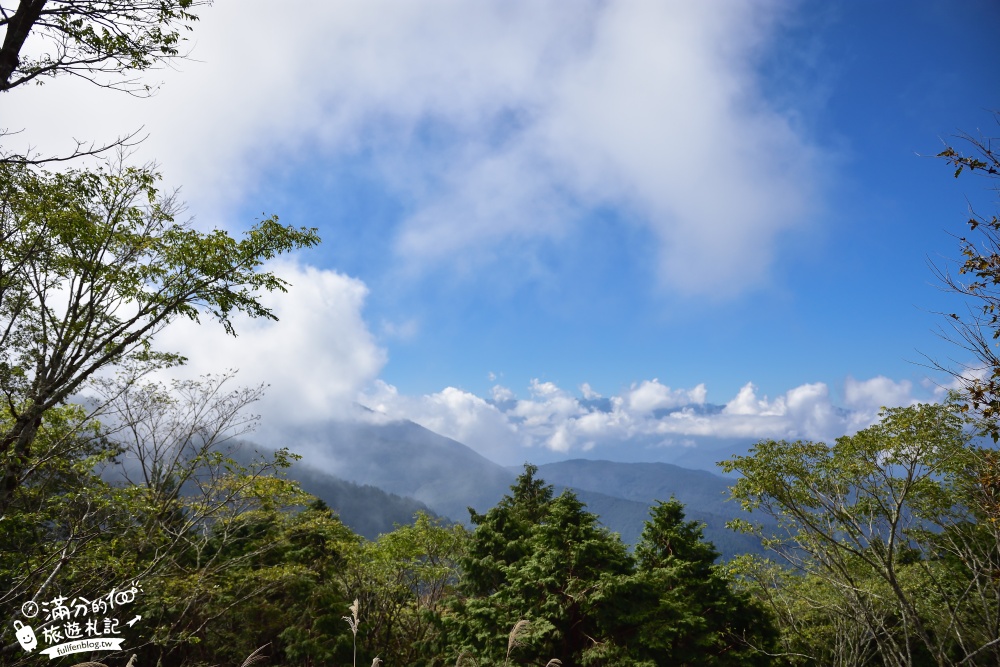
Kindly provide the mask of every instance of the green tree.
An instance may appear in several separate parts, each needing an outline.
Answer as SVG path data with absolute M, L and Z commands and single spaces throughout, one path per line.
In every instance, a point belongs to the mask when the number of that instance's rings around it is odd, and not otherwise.
M 496 506 L 484 514 L 478 514 L 470 509 L 471 522 L 476 526 L 475 538 L 470 540 L 466 556 L 462 559 L 463 579 L 463 589 L 468 595 L 479 596 L 490 595 L 506 584 L 505 569 L 531 554 L 527 540 L 533 530 L 545 517 L 552 500 L 552 486 L 535 477 L 538 467 L 525 463 L 524 471 L 511 488 L 512 493 L 503 497 Z
M 21 603 L 61 596 L 91 598 L 97 593 L 138 580 L 144 585 L 142 637 L 151 643 L 139 647 L 145 663 L 182 656 L 201 656 L 214 663 L 242 652 L 240 659 L 265 642 L 278 643 L 282 630 L 294 627 L 302 631 L 296 655 L 313 655 L 326 645 L 307 642 L 315 629 L 289 617 L 290 604 L 271 606 L 277 590 L 296 590 L 295 601 L 323 606 L 301 592 L 312 585 L 320 599 L 344 600 L 341 572 L 345 540 L 352 544 L 356 538 L 335 519 L 296 512 L 310 499 L 280 475 L 291 457 L 284 451 L 240 465 L 234 458 L 235 438 L 250 425 L 244 411 L 259 395 L 259 389 L 227 389 L 229 375 L 175 384 L 170 390 L 152 383 L 103 384 L 114 400 L 106 412 L 116 428 L 102 427 L 79 406 L 60 406 L 48 411 L 35 440 L 26 481 L 16 489 L 1 525 L 5 539 L 0 542 L 0 617 L 16 619 Z M 257 632 L 222 638 L 242 613 L 255 619 Z M 0 625 L 0 639 L 9 640 L 10 624 Z M 306 619 L 316 618 L 315 610 L 298 608 Z M 21 652 L 15 641 L 0 650 Z
M 547 515 L 528 538 L 529 556 L 507 570 L 508 622 L 519 616 L 532 622 L 531 639 L 519 655 L 544 661 L 552 657 L 561 659 L 564 665 L 590 664 L 588 653 L 615 639 L 603 634 L 599 625 L 600 610 L 606 601 L 605 590 L 617 576 L 628 574 L 633 564 L 618 536 L 599 526 L 598 521 L 570 491 L 565 491 L 552 501 Z
M 155 635 L 140 651 L 140 664 L 237 664 L 262 645 L 275 664 L 310 666 L 349 663 L 351 654 L 350 634 L 341 619 L 348 602 L 342 575 L 358 539 L 319 501 L 291 497 L 273 477 L 258 477 L 254 482 L 260 492 L 258 504 L 212 525 L 203 549 L 188 552 L 178 568 L 144 586 L 149 591 L 144 606 Z M 292 503 L 305 500 L 306 507 L 293 507 Z
M 557 657 L 565 665 L 751 665 L 767 663 L 776 635 L 766 613 L 744 593 L 735 590 L 726 572 L 715 564 L 719 552 L 702 538 L 702 526 L 684 520 L 683 507 L 675 500 L 655 505 L 634 556 L 629 555 L 617 535 L 609 533 L 569 490 L 554 498 L 552 488 L 534 476 L 538 469 L 528 464 L 509 494 L 485 514 L 472 514 L 476 524 L 463 565 L 462 598 L 457 599 L 443 618 L 454 652 L 471 654 L 482 664 L 529 663 L 540 664 Z M 512 627 L 518 628 L 505 643 L 505 633 Z
M 146 96 L 154 93 L 157 87 L 139 78 L 141 73 L 182 57 L 183 32 L 191 30 L 198 18 L 194 11 L 200 6 L 209 4 L 210 0 L 19 0 L 15 2 L 0 1 L 0 26 L 3 36 L 0 46 L 0 93 L 31 83 L 39 84 L 50 78 L 70 75 L 106 88 L 122 91 L 135 96 Z M 137 133 L 133 132 L 105 144 L 89 143 L 77 140 L 75 148 L 63 155 L 43 156 L 35 154 L 19 154 L 0 147 L 0 163 L 31 164 L 68 160 L 104 153 L 113 148 L 131 145 Z M 8 128 L 1 128 L 0 139 L 8 133 Z
M 767 614 L 751 600 L 749 595 L 735 590 L 725 569 L 715 563 L 720 553 L 702 537 L 703 525 L 686 520 L 682 504 L 675 499 L 654 504 L 635 550 L 637 568 L 634 574 L 621 578 L 617 589 L 610 596 L 605 623 L 628 649 L 628 655 L 635 660 L 655 665 L 752 665 L 769 663 L 767 652 L 773 650 L 777 634 Z
M 998 535 L 996 522 L 987 520 L 978 497 L 989 464 L 984 452 L 973 446 L 957 406 L 948 404 L 885 409 L 880 422 L 854 435 L 838 438 L 833 447 L 823 443 L 760 441 L 749 455 L 723 462 L 724 470 L 742 474 L 731 491 L 747 510 L 763 512 L 774 518 L 783 532 L 767 537 L 766 546 L 809 581 L 786 588 L 786 592 L 821 597 L 838 622 L 850 617 L 859 626 L 848 634 L 874 648 L 882 665 L 994 664 L 1000 655 L 996 639 L 1000 585 L 996 580 Z M 794 608 L 807 600 L 806 596 L 793 603 L 772 596 L 772 607 Z M 755 579 L 766 584 L 769 578 L 758 574 Z
M 98 370 L 116 365 L 142 369 L 180 361 L 178 356 L 153 352 L 151 337 L 173 319 L 206 315 L 218 320 L 231 334 L 234 313 L 274 319 L 274 315 L 257 300 L 259 291 L 285 290 L 286 282 L 259 267 L 267 260 L 292 249 L 314 245 L 319 240 L 315 230 L 288 228 L 272 217 L 259 222 L 238 241 L 219 229 L 205 234 L 173 220 L 179 206 L 173 198 L 160 196 L 156 188 L 157 175 L 149 170 L 117 164 L 94 171 L 74 171 L 52 174 L 22 166 L 0 165 L 0 395 L 11 418 L 0 434 L 0 517 L 7 510 L 16 489 L 30 472 L 31 447 L 46 412 L 78 392 Z
M 20 486 L 13 502 L 0 522 L 0 531 L 4 535 L 0 548 L 0 610 L 6 611 L 28 599 L 45 595 L 49 585 L 63 570 L 70 571 L 74 561 L 86 562 L 106 547 L 99 544 L 107 533 L 132 524 L 131 511 L 138 509 L 134 494 L 114 488 L 101 479 L 95 468 L 116 453 L 101 436 L 100 426 L 88 419 L 84 409 L 73 405 L 54 408 L 47 414 L 46 421 L 39 429 L 32 464 L 33 472 L 27 483 Z M 106 581 L 107 569 L 98 568 L 89 572 L 78 572 L 75 576 L 86 584 Z M 0 417 L 0 424 L 10 422 L 9 417 Z
M 858 619 L 853 596 L 849 595 L 824 576 L 798 572 L 769 560 L 751 557 L 741 557 L 730 562 L 729 569 L 773 616 L 780 634 L 780 655 L 783 661 L 793 664 L 845 667 L 883 664 L 879 658 L 878 647 L 868 627 Z M 870 602 L 882 604 L 877 613 L 887 619 L 892 617 L 891 596 L 880 595 L 878 581 L 869 574 L 863 586 Z M 860 571 L 854 578 L 860 583 L 862 579 Z
M 438 618 L 445 602 L 457 586 L 460 573 L 458 562 L 464 551 L 468 536 L 462 525 L 449 525 L 420 511 L 412 524 L 401 526 L 373 541 L 365 541 L 352 553 L 344 577 L 347 590 L 358 599 L 363 618 L 359 631 L 359 643 L 372 656 L 378 655 L 390 664 L 418 665 L 427 664 L 441 647 Z
M 597 623 L 597 609 L 603 588 L 612 576 L 628 573 L 632 562 L 617 536 L 598 526 L 596 519 L 570 491 L 553 498 L 552 487 L 535 477 L 538 467 L 527 465 L 508 495 L 485 514 L 471 513 L 475 527 L 466 556 L 462 560 L 464 598 L 456 600 L 444 619 L 454 653 L 466 652 L 477 657 L 481 664 L 504 664 L 510 651 L 511 660 L 545 661 L 558 657 L 566 667 L 582 664 L 587 651 L 603 643 Z M 510 645 L 505 641 L 508 631 L 523 620 L 528 622 Z

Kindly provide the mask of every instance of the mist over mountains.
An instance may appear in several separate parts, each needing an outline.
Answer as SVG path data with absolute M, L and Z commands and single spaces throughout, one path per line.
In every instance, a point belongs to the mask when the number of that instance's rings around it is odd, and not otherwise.
M 411 421 L 381 423 L 357 422 L 333 422 L 324 424 L 321 431 L 311 436 L 311 443 L 300 452 L 304 457 L 303 462 L 337 477 L 360 484 L 375 486 L 388 492 L 412 498 L 425 504 L 436 512 L 457 521 L 467 521 L 469 506 L 483 512 L 493 506 L 516 478 L 516 474 L 492 462 L 461 443 L 439 435 Z
M 498 502 L 514 482 L 522 468 L 499 466 L 461 443 L 409 421 L 379 422 L 332 422 L 298 440 L 303 458 L 288 474 L 302 483 L 305 490 L 320 498 L 340 514 L 345 523 L 369 539 L 411 519 L 414 512 L 423 510 L 454 521 L 469 524 L 468 507 L 483 513 Z M 706 524 L 705 535 L 727 557 L 761 548 L 757 539 L 731 532 L 724 523 L 743 514 L 737 505 L 727 501 L 730 480 L 714 473 L 666 463 L 642 463 L 578 459 L 540 464 L 538 476 L 554 486 L 556 494 L 571 488 L 607 528 L 619 533 L 627 545 L 637 542 L 652 503 L 674 497 L 685 504 L 688 518 Z
M 590 510 L 599 516 L 603 524 L 618 533 L 627 544 L 635 544 L 640 536 L 650 507 L 658 500 L 666 501 L 673 497 L 684 503 L 686 518 L 705 524 L 704 537 L 714 543 L 725 558 L 741 553 L 762 551 L 757 538 L 736 533 L 725 526 L 732 518 L 749 518 L 737 504 L 728 500 L 728 490 L 731 480 L 709 472 L 689 469 L 666 463 L 626 463 L 607 461 L 576 459 L 539 466 L 539 476 L 558 487 L 573 489 Z
M 381 534 L 391 532 L 396 526 L 410 524 L 416 512 L 424 512 L 432 516 L 439 516 L 425 504 L 413 498 L 390 493 L 371 485 L 358 484 L 329 475 L 310 466 L 299 463 L 294 465 L 290 476 L 299 482 L 303 490 L 320 499 L 337 512 L 344 524 L 356 533 L 370 540 L 374 540 Z

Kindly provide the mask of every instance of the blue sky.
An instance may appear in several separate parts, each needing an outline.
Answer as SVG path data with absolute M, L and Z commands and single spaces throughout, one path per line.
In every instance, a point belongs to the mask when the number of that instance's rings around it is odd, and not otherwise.
M 288 426 L 345 416 L 358 401 L 391 418 L 411 418 L 502 461 L 586 455 L 663 458 L 667 450 L 713 437 L 832 437 L 872 422 L 879 406 L 935 398 L 945 378 L 928 375 L 921 354 L 943 359 L 961 354 L 935 336 L 936 311 L 953 310 L 956 302 L 936 288 L 927 260 L 955 256 L 968 200 L 987 211 L 995 198 L 979 179 L 952 179 L 945 165 L 928 157 L 959 131 L 998 133 L 989 109 L 1000 109 L 1000 77 L 991 47 L 1000 28 L 1000 6 L 987 0 L 955 2 L 508 2 L 305 2 L 297 23 L 277 22 L 264 2 L 248 1 L 207 7 L 192 37 L 192 60 L 150 76 L 164 84 L 153 99 L 134 100 L 72 82 L 53 83 L 10 97 L 10 119 L 36 147 L 59 146 L 66 136 L 111 136 L 142 124 L 150 135 L 135 159 L 157 159 L 169 186 L 180 186 L 198 225 L 239 231 L 263 213 L 277 213 L 285 223 L 320 227 L 324 246 L 276 265 L 296 286 L 276 304 L 282 324 L 246 323 L 235 342 L 211 328 L 171 327 L 160 340 L 190 356 L 190 374 L 239 366 L 242 380 L 273 385 L 262 407 L 266 438 Z M 716 417 L 675 413 L 705 403 L 727 406 Z M 611 401 L 602 412 L 583 399 L 599 395 Z

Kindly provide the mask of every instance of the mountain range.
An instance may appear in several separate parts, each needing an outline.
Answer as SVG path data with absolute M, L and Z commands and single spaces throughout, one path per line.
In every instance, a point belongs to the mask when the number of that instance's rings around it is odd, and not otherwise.
M 328 503 L 353 530 L 369 538 L 392 529 L 392 524 L 409 522 L 414 512 L 421 510 L 468 525 L 470 508 L 484 513 L 507 493 L 521 470 L 497 465 L 465 445 L 409 421 L 386 422 L 332 422 L 300 441 L 309 442 L 302 461 L 294 464 L 288 476 L 301 482 L 304 489 Z M 685 504 L 687 518 L 705 524 L 705 534 L 727 558 L 739 553 L 761 551 L 759 541 L 750 536 L 738 534 L 725 527 L 727 520 L 746 516 L 736 504 L 727 500 L 731 478 L 667 463 L 626 463 L 578 459 L 542 464 L 537 476 L 554 486 L 556 494 L 571 488 L 605 526 L 618 533 L 628 545 L 637 542 L 652 504 L 674 497 Z

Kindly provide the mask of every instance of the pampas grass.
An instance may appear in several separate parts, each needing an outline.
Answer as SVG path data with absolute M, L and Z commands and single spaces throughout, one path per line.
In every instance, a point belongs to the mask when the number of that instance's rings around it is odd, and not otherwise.
M 240 667 L 250 667 L 253 665 L 266 659 L 266 656 L 262 655 L 263 650 L 270 644 L 265 644 L 254 651 L 244 660 Z
M 514 626 L 509 634 L 507 650 L 505 662 L 505 667 L 507 666 L 512 649 L 522 644 L 520 638 L 527 630 L 529 624 L 528 620 L 520 619 Z
M 527 619 L 522 619 L 517 621 L 509 632 L 504 667 L 508 667 L 510 663 L 510 657 L 513 649 L 524 645 L 523 639 L 528 631 L 530 623 Z M 351 629 L 354 640 L 354 667 L 356 667 L 356 640 L 358 628 L 360 623 L 359 604 L 357 597 L 349 607 L 351 615 L 342 617 Z M 473 655 L 462 649 L 456 658 L 455 667 L 460 667 L 479 664 Z M 562 662 L 558 659 L 553 658 L 546 663 L 545 667 L 562 667 Z M 383 661 L 378 657 L 374 657 L 371 667 L 381 667 Z M 241 667 L 250 667 L 250 663 L 245 662 Z M 254 656 L 262 649 L 258 649 L 250 658 Z
M 356 638 L 359 621 L 359 599 L 355 598 L 353 602 L 349 607 L 351 613 L 350 617 L 342 617 L 350 626 L 353 636 L 353 665 L 356 667 Z M 373 667 L 375 667 L 374 662 L 373 663 Z
M 103 663 L 91 661 L 85 661 L 87 662 L 77 663 L 71 667 L 108 667 Z M 136 654 L 132 654 L 126 666 L 127 667 L 135 667 L 136 662 L 137 658 Z

